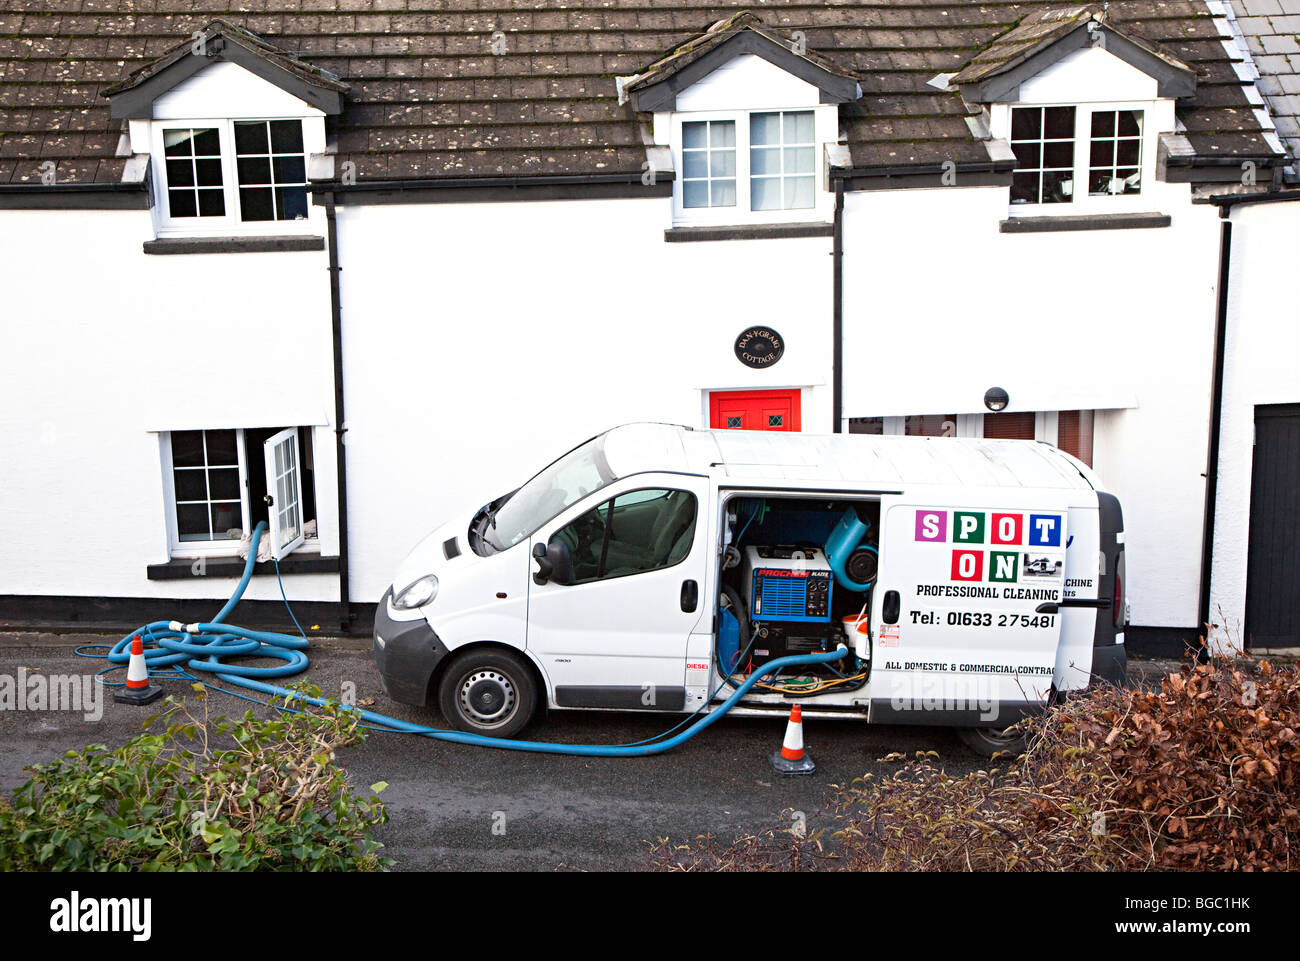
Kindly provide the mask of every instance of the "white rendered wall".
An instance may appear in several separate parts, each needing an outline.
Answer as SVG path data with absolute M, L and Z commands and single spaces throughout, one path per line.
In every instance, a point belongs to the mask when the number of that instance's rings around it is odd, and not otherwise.
M 332 362 L 326 253 L 320 252 L 155 256 L 142 253 L 142 243 L 153 238 L 149 211 L 0 211 L 0 289 L 3 293 L 0 363 L 0 594 L 226 598 L 236 581 L 208 577 L 150 582 L 145 567 L 169 560 L 159 431 L 209 427 L 318 426 L 313 434 L 322 553 L 338 554 L 332 413 Z M 338 579 L 332 575 L 295 575 L 284 578 L 291 599 L 336 600 Z M 278 600 L 275 578 L 258 577 L 246 597 Z
M 1300 373 L 1296 372 L 1300 350 L 1300 327 L 1296 323 L 1294 276 L 1300 256 L 1300 203 L 1274 203 L 1234 207 L 1231 216 L 1233 225 L 1221 436 L 1211 601 L 1212 641 L 1219 646 L 1242 647 L 1245 609 L 1254 445 L 1255 405 L 1300 403 Z
M 344 207 L 338 212 L 342 276 L 350 530 L 356 600 L 379 600 L 406 551 L 455 509 L 473 509 L 509 490 L 576 443 L 619 423 L 648 419 L 707 427 L 707 391 L 783 387 L 801 387 L 803 430 L 830 432 L 831 238 L 667 243 L 668 198 L 622 200 Z M 764 371 L 750 370 L 736 359 L 733 348 L 737 335 L 753 324 L 772 325 L 787 341 L 783 359 Z
M 1014 234 L 998 232 L 1008 212 L 1006 187 L 964 187 L 958 186 L 920 190 L 853 192 L 845 198 L 845 417 L 982 412 L 984 392 L 995 385 L 1008 390 L 1011 411 L 1098 409 L 1093 465 L 1124 506 L 1132 623 L 1139 626 L 1191 627 L 1196 621 L 1218 242 L 1216 210 L 1192 205 L 1186 185 L 1155 184 L 1145 194 L 1151 210 L 1172 215 L 1170 228 Z

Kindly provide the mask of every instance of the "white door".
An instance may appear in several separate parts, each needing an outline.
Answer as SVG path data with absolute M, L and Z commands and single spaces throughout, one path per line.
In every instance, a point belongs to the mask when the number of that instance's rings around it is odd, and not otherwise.
M 302 517 L 302 494 L 300 462 L 297 429 L 289 428 L 274 435 L 264 442 L 264 458 L 269 504 L 269 531 L 274 557 L 279 560 L 303 543 L 304 537 Z
M 539 545 L 564 544 L 572 560 L 572 582 L 563 585 L 552 578 L 539 585 L 530 576 L 527 644 L 551 677 L 557 706 L 677 711 L 684 706 L 688 638 L 707 610 L 713 610 L 704 595 L 710 547 L 708 478 L 677 475 L 643 475 L 629 478 L 586 499 L 541 528 L 531 539 L 530 552 Z M 538 572 L 539 562 L 529 553 L 530 572 Z

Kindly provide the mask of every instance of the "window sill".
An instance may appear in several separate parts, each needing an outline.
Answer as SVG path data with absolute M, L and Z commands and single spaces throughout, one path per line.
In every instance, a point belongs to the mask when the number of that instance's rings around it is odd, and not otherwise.
M 797 238 L 808 237 L 833 237 L 833 224 L 816 222 L 812 223 L 794 223 L 716 226 L 682 226 L 664 230 L 665 243 Z
M 325 238 L 317 236 L 250 236 L 244 237 L 165 238 L 143 242 L 143 253 L 156 255 L 303 251 L 325 250 Z
M 1000 233 L 1022 233 L 1068 231 L 1160 228 L 1170 226 L 1172 218 L 1168 215 L 1151 212 L 1147 213 L 1047 216 L 1010 218 L 1000 222 Z
M 178 580 L 199 577 L 241 577 L 246 563 L 244 559 L 230 556 L 199 558 L 176 558 L 160 564 L 147 565 L 147 576 L 149 580 Z M 310 553 L 293 553 L 278 562 L 280 574 L 299 574 L 338 573 L 340 568 L 339 556 L 326 556 Z M 254 575 L 275 575 L 276 569 L 274 562 L 257 562 L 254 566 Z

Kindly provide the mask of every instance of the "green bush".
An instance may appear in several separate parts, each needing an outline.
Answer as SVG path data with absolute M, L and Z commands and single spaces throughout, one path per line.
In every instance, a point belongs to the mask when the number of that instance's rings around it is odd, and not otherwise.
M 335 749 L 364 740 L 357 714 L 328 701 L 326 707 L 282 712 L 264 721 L 249 711 L 239 721 L 209 717 L 206 691 L 195 683 L 200 710 L 169 699 L 167 710 L 145 722 L 145 731 L 113 751 L 100 744 L 68 753 L 53 763 L 30 767 L 32 778 L 7 801 L 0 797 L 0 871 L 384 870 L 393 862 L 379 856 L 370 829 L 387 821 L 387 813 L 377 795 L 387 784 L 372 784 L 369 796 L 353 794 L 345 771 L 335 763 Z

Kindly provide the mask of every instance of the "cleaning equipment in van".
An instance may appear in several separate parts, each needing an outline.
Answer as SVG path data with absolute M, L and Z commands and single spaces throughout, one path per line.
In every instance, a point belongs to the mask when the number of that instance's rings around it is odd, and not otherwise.
M 130 632 L 105 655 L 115 668 L 130 661 L 129 648 L 136 634 L 158 646 L 143 652 L 149 668 L 171 667 L 178 678 L 201 681 L 193 671 L 209 674 L 229 684 L 294 702 L 323 706 L 327 701 L 257 679 L 293 676 L 308 668 L 307 637 L 252 630 L 224 623 L 224 618 L 236 608 L 249 584 L 256 559 L 258 542 L 268 527 L 264 521 L 256 526 L 244 572 L 232 596 L 210 622 L 184 623 L 159 620 Z M 717 708 L 680 730 L 706 707 L 722 688 L 721 684 L 696 712 L 661 734 L 637 743 L 613 745 L 579 745 L 491 738 L 481 735 L 417 725 L 374 712 L 352 708 L 370 728 L 385 732 L 411 734 L 454 743 L 524 752 L 597 757 L 629 757 L 654 755 L 673 749 L 710 726 L 727 713 L 763 676 L 796 666 L 833 663 L 849 655 L 848 648 L 842 644 L 834 651 L 776 658 L 755 671 Z M 285 662 L 272 668 L 222 663 L 226 657 L 268 657 Z M 211 689 L 241 697 L 237 692 Z
M 870 588 L 876 577 L 878 569 L 878 551 L 873 547 L 862 543 L 871 525 L 862 519 L 855 508 L 848 507 L 828 538 L 825 547 L 825 553 L 837 582 L 849 591 L 862 592 Z

